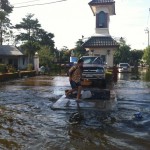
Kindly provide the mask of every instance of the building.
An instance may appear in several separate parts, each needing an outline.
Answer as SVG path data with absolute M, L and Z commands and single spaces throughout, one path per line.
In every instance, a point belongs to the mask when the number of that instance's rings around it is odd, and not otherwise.
M 14 46 L 8 45 L 1 45 L 0 48 L 0 63 L 3 64 L 11 65 L 17 69 L 26 69 L 27 67 L 27 57 L 19 50 Z
M 83 46 L 89 53 L 89 55 L 102 57 L 103 61 L 106 62 L 108 68 L 113 66 L 113 57 L 116 50 L 118 49 L 119 45 L 111 36 L 109 32 L 109 27 L 110 17 L 111 15 L 115 15 L 115 1 L 113 0 L 91 0 L 93 1 L 89 2 L 89 5 L 95 17 L 96 25 L 95 30 L 95 34 L 91 36 L 88 40 L 84 42 Z

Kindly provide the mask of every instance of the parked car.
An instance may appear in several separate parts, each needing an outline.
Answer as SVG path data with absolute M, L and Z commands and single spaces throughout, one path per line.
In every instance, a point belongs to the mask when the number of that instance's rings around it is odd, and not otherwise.
M 118 67 L 118 71 L 121 73 L 122 72 L 131 72 L 131 66 L 127 63 L 119 63 Z

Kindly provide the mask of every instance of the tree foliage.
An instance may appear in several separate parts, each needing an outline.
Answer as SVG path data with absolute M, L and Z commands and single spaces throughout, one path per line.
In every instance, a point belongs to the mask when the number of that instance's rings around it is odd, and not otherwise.
M 11 25 L 10 20 L 8 17 L 8 16 L 13 10 L 13 6 L 11 6 L 8 0 L 0 0 L 0 7 L 1 5 L 0 14 L 0 45 L 2 45 L 4 40 L 5 39 L 9 39 L 8 37 L 11 32 L 12 32 L 10 28 Z
M 117 64 L 125 62 L 123 63 L 129 63 L 130 65 L 137 66 L 138 64 L 141 60 L 143 56 L 143 50 L 131 50 L 130 46 L 126 44 L 126 41 L 122 38 L 120 38 L 119 45 L 120 43 L 119 49 L 115 52 L 114 57 L 114 63 Z
M 144 59 L 146 63 L 150 66 L 150 46 L 148 47 L 147 47 L 144 51 L 143 59 Z
M 76 46 L 73 51 L 74 55 L 75 56 L 79 58 L 84 55 L 86 55 L 86 50 L 83 46 L 82 48 L 82 44 L 85 43 L 81 40 L 83 39 L 79 39 L 76 43 Z
M 40 50 L 40 45 L 38 43 L 30 41 L 29 41 L 24 44 L 20 46 L 21 50 L 23 50 L 23 53 L 28 56 L 28 61 L 29 63 L 33 63 L 33 59 L 32 59 L 36 51 Z
M 52 47 L 50 48 L 54 48 L 54 44 L 53 37 L 54 39 L 54 34 L 46 32 L 45 30 L 41 28 L 41 24 L 39 23 L 38 19 L 33 19 L 34 15 L 32 14 L 28 14 L 25 19 L 24 17 L 22 20 L 23 21 L 19 23 L 21 24 L 16 24 L 15 27 L 17 29 L 22 29 L 23 31 L 19 34 L 16 36 L 16 40 L 23 42 L 21 43 L 28 42 L 36 42 L 43 46 L 45 46 L 46 45 Z
M 53 48 L 54 48 L 54 44 L 53 37 L 54 39 L 54 34 L 50 33 L 47 32 L 42 29 L 40 29 L 37 31 L 37 35 L 36 38 L 38 39 L 36 39 L 39 43 L 40 45 L 45 46 L 45 45 L 50 47 Z
M 138 65 L 138 64 L 141 60 L 143 56 L 143 50 L 131 50 L 130 53 L 130 65 L 135 65 L 133 66 L 137 65 Z
M 16 24 L 15 27 L 17 29 L 21 29 L 25 32 L 22 32 L 18 35 L 16 36 L 16 40 L 25 41 L 25 42 L 28 41 L 34 41 L 32 42 L 36 41 L 36 34 L 39 29 L 40 29 L 41 25 L 40 25 L 38 20 L 36 19 L 32 19 L 34 15 L 32 14 L 28 14 L 25 19 L 24 17 L 22 20 L 23 21 L 19 23 L 21 24 Z
M 46 32 L 45 30 L 41 28 L 41 24 L 39 23 L 38 19 L 33 19 L 34 15 L 33 14 L 29 14 L 24 18 L 22 19 L 22 23 L 21 21 L 20 23 L 15 25 L 15 28 L 21 31 L 16 37 L 16 41 L 19 41 L 21 43 L 21 47 L 24 51 L 27 56 L 29 61 L 32 60 L 33 57 L 36 51 L 40 51 L 40 50 L 42 46 L 42 49 L 43 53 L 47 51 L 43 51 L 43 46 L 46 46 L 50 48 L 48 49 L 53 49 L 54 52 L 54 40 L 53 42 L 54 35 L 51 33 Z
M 40 66 L 43 66 L 41 65 L 46 66 L 50 67 L 51 65 L 52 64 L 53 64 L 55 60 L 54 53 L 54 49 L 51 48 L 47 46 L 42 46 L 39 51 L 38 54 L 39 54 L 40 62 Z
M 2 10 L 3 10 L 7 13 L 9 14 L 10 13 L 13 11 L 13 6 L 11 6 L 8 0 L 0 0 L 0 5 Z
M 69 62 L 70 60 L 70 53 L 69 49 L 65 46 L 61 49 L 61 61 L 64 62 Z
M 117 51 L 115 52 L 114 57 L 114 63 L 117 64 L 121 63 L 122 62 L 129 63 L 130 59 L 130 49 L 131 49 L 129 45 L 128 46 L 123 38 L 120 38 L 119 45 L 120 43 L 120 45 Z

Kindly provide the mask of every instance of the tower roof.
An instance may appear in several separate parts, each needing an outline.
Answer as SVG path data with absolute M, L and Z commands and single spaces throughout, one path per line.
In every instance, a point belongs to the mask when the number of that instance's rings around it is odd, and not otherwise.
M 103 7 L 104 5 L 106 8 L 106 5 L 109 9 L 110 13 L 109 14 L 111 15 L 115 15 L 115 1 L 113 0 L 92 0 L 92 1 L 88 3 L 91 8 L 92 11 L 95 17 L 97 11 L 96 10 L 97 6 Z
M 119 47 L 119 44 L 110 36 L 93 36 L 87 40 L 82 46 L 85 48 L 98 48 L 113 47 L 117 47 L 115 48 Z
M 93 1 L 89 2 L 89 5 L 93 6 L 94 5 L 102 5 L 107 4 L 114 3 L 114 0 L 91 0 Z

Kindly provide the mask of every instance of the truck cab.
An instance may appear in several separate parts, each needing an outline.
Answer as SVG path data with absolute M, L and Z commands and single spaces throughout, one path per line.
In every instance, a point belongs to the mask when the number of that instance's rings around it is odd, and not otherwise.
M 103 61 L 101 57 L 93 56 L 83 56 L 80 58 L 84 60 L 83 71 L 82 75 L 83 79 L 87 79 L 91 81 L 96 83 L 96 82 L 98 83 L 99 81 L 103 83 L 101 84 L 105 84 L 105 69 Z

